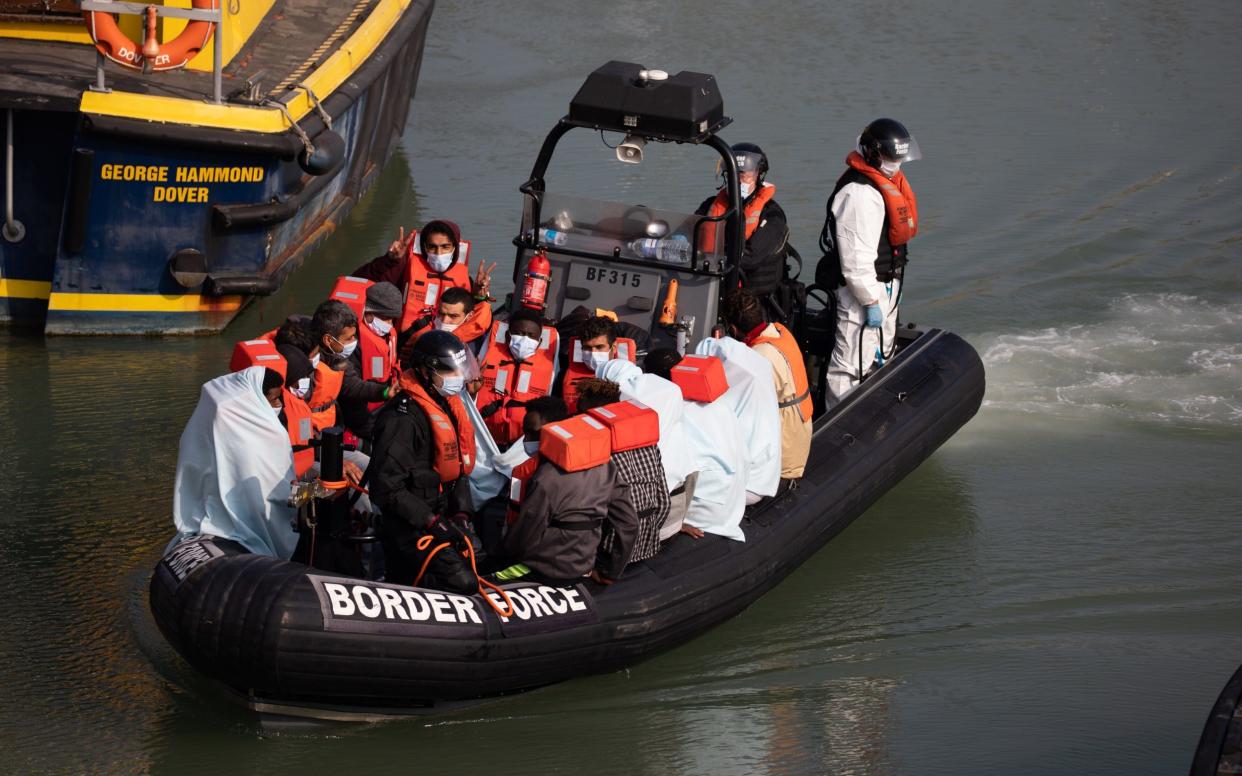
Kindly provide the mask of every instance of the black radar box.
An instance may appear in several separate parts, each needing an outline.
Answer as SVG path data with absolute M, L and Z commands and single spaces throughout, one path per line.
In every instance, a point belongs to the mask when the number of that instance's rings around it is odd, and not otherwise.
M 732 120 L 724 116 L 723 100 L 713 75 L 687 71 L 670 76 L 634 63 L 612 61 L 599 68 L 590 75 L 571 101 L 567 122 L 579 126 L 633 134 L 650 139 L 700 143 Z

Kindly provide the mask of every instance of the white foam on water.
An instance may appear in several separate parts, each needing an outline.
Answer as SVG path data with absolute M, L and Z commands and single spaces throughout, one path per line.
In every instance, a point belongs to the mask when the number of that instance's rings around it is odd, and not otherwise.
M 1098 323 L 1053 327 L 1033 332 L 980 337 L 981 353 L 987 369 L 988 386 L 985 406 L 1021 412 L 1068 417 L 1104 416 L 1193 427 L 1221 427 L 1242 423 L 1242 305 L 1221 306 L 1184 294 L 1128 295 L 1111 303 L 1107 319 Z

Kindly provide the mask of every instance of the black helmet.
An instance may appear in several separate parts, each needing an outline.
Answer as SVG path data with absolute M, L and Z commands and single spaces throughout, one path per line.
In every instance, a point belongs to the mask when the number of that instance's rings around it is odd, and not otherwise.
M 917 142 L 900 122 L 889 118 L 881 118 L 875 120 L 865 127 L 858 140 L 858 150 L 868 164 L 878 168 L 881 162 L 895 163 L 913 161 L 921 159 L 921 152 Z
M 731 147 L 739 173 L 744 172 L 757 172 L 757 184 L 761 184 L 765 179 L 769 166 L 767 156 L 758 145 L 747 142 L 733 144 Z
M 475 379 L 479 372 L 473 353 L 452 333 L 439 330 L 431 330 L 419 336 L 411 349 L 409 367 L 420 367 L 437 372 L 461 372 L 467 380 Z

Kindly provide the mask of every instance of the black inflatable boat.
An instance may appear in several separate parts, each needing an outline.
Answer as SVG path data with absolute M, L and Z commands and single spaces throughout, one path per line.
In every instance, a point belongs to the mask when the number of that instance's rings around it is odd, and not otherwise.
M 984 393 L 983 365 L 973 348 L 951 332 L 900 331 L 897 354 L 832 411 L 817 416 L 809 461 L 798 488 L 750 509 L 742 525 L 747 541 L 675 535 L 654 558 L 629 567 L 612 587 L 510 585 L 514 616 L 503 620 L 484 598 L 329 575 L 300 564 L 249 554 L 234 543 L 204 538 L 175 545 L 159 563 L 150 585 L 151 610 L 165 637 L 194 667 L 240 694 L 252 708 L 263 713 L 354 720 L 418 713 L 543 686 L 586 674 L 617 670 L 689 640 L 741 611 L 784 578 L 923 461 L 976 413 Z M 524 203 L 514 268 L 515 287 L 538 290 L 547 318 L 563 322 L 594 307 L 613 311 L 618 321 L 650 335 L 644 346 L 690 350 L 714 327 L 723 290 L 737 288 L 744 231 L 736 158 L 717 133 L 730 123 L 713 76 L 686 71 L 673 76 L 632 63 L 611 62 L 592 73 L 544 141 L 530 177 L 521 187 Z M 658 151 L 655 144 L 689 144 L 715 152 L 730 205 L 718 216 L 655 209 L 629 202 L 607 202 L 550 192 L 544 177 L 558 140 L 573 129 L 624 134 L 616 159 L 633 164 Z M 796 332 L 816 383 L 817 407 L 824 407 L 824 367 L 833 343 L 835 321 L 830 292 L 796 283 L 799 267 L 788 267 L 781 301 L 769 299 L 774 315 Z M 818 299 L 825 309 L 807 310 L 804 298 Z
M 1238 668 L 1226 684 L 1218 697 L 1206 722 L 1194 756 L 1190 770 L 1191 776 L 1215 776 L 1219 774 L 1234 774 L 1242 772 L 1242 667 Z
M 613 587 L 512 586 L 516 617 L 503 622 L 481 598 L 320 574 L 307 566 L 251 554 L 229 542 L 201 539 L 177 545 L 160 561 L 150 583 L 150 606 L 165 637 L 195 668 L 236 691 L 258 712 L 357 721 L 437 710 L 466 701 L 522 691 L 583 675 L 617 670 L 682 643 L 739 613 L 788 575 L 933 452 L 976 413 L 984 393 L 984 370 L 975 349 L 952 333 L 934 329 L 916 336 L 894 359 L 831 412 L 817 420 L 809 465 L 798 489 L 754 511 L 744 522 L 745 543 L 711 536 L 696 541 L 678 534 L 653 559 L 630 567 Z

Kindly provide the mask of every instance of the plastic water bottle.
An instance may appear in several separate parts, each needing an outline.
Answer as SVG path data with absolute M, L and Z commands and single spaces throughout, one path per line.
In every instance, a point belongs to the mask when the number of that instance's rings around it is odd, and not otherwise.
M 546 245 L 564 246 L 569 236 L 565 232 L 545 228 L 539 228 L 539 241 Z
M 691 245 L 688 239 L 683 235 L 677 234 L 670 238 L 643 238 L 632 241 L 628 246 L 630 251 L 636 255 L 648 259 L 655 259 L 664 263 L 679 264 L 687 264 L 690 260 Z

